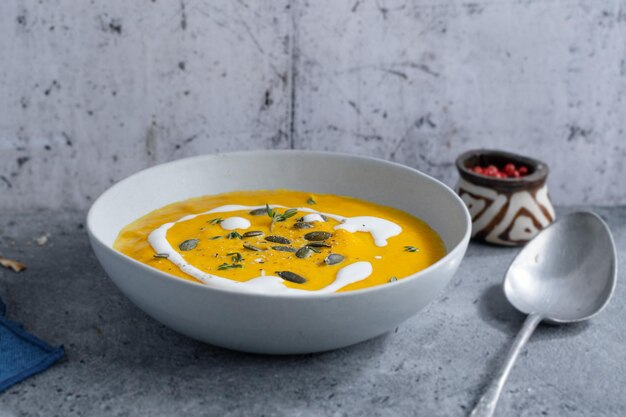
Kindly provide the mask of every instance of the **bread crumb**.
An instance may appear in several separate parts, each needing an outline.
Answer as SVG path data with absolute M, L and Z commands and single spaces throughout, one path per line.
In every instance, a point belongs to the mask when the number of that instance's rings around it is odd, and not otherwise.
M 26 265 L 16 261 L 6 258 L 0 256 L 0 266 L 13 270 L 15 272 L 20 272 L 26 269 Z
M 36 238 L 35 239 L 35 243 L 36 241 L 37 245 L 42 246 L 46 244 L 50 235 L 47 233 L 43 235 Z

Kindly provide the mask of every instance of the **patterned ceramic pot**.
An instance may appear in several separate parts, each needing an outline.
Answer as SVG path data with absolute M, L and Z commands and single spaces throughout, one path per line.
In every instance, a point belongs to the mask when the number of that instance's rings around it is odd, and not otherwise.
M 460 175 L 457 191 L 467 206 L 472 218 L 472 238 L 494 244 L 512 246 L 524 244 L 531 239 L 541 230 L 553 222 L 555 218 L 554 208 L 549 197 L 546 182 L 548 171 L 547 165 L 537 160 L 506 152 L 487 150 L 473 150 L 464 153 L 457 158 L 456 165 Z M 475 173 L 470 170 L 475 166 L 486 166 L 493 164 L 502 169 L 509 162 L 528 168 L 528 174 L 519 178 L 495 178 Z

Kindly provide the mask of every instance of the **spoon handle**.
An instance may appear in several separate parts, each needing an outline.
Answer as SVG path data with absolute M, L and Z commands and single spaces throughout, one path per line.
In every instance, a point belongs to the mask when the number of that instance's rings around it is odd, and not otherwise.
M 497 402 L 503 389 L 504 385 L 519 354 L 537 326 L 541 322 L 542 318 L 539 314 L 531 313 L 526 319 L 507 355 L 505 362 L 501 367 L 486 391 L 471 413 L 469 417 L 489 417 L 493 416 L 496 408 Z

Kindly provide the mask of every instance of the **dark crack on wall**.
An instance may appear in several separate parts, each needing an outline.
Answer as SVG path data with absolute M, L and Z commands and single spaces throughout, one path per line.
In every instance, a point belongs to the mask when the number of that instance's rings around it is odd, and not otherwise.
M 439 162 L 431 161 L 428 156 L 423 153 L 418 154 L 418 158 L 424 162 L 425 164 L 431 168 L 452 168 L 454 165 L 454 163 L 449 161 Z
M 277 74 L 277 75 L 281 81 L 284 85 L 287 85 L 289 79 L 288 74 L 287 72 L 283 72 L 285 73 L 281 73 Z
M 383 20 L 385 20 L 387 19 L 387 15 L 389 11 L 389 9 L 378 4 L 377 3 L 377 8 L 378 10 L 381 14 L 383 18 Z
M 481 14 L 484 10 L 484 5 L 483 5 L 476 3 L 468 3 L 463 5 L 469 15 L 474 15 Z
M 261 110 L 266 110 L 270 108 L 273 104 L 274 102 L 271 93 L 271 88 L 269 88 L 265 91 L 264 96 L 264 98 Z
M 280 128 L 276 134 L 275 134 L 270 138 L 270 142 L 273 148 L 276 148 L 280 146 L 287 137 L 287 133 L 281 129 Z
M 61 132 L 62 135 L 65 140 L 65 142 L 66 146 L 71 147 L 73 146 L 73 142 L 71 138 L 66 132 Z
M 50 86 L 45 90 L 44 89 L 44 94 L 45 96 L 49 96 L 50 95 L 52 91 L 61 89 L 61 85 L 59 84 L 57 80 L 53 80 Z
M 400 139 L 394 148 L 390 153 L 389 155 L 389 159 L 392 161 L 395 161 L 397 154 L 400 149 L 403 145 L 406 139 L 406 137 Z
M 297 93 L 296 84 L 298 77 L 298 67 L 300 63 L 300 53 L 298 47 L 299 36 L 298 35 L 298 18 L 296 9 L 288 5 L 290 17 L 290 35 L 289 39 L 290 51 L 290 62 L 291 62 L 288 79 L 289 97 L 290 102 L 289 106 L 288 123 L 289 128 L 288 137 L 289 149 L 295 149 L 296 136 L 296 107 Z M 287 84 L 287 77 L 284 82 Z
M 123 28 L 121 20 L 122 19 L 114 18 L 109 21 L 109 22 L 106 27 L 106 31 L 117 35 L 121 35 L 123 31 Z
M 18 157 L 16 161 L 18 166 L 18 169 L 21 169 L 25 163 L 27 163 L 30 159 L 30 157 L 26 156 L 21 156 L 23 157 Z
M 397 70 L 384 68 L 383 67 L 382 71 L 399 77 L 405 80 L 408 80 L 408 77 L 406 73 Z
M 145 151 L 148 158 L 150 162 L 155 162 L 156 160 L 157 137 L 156 136 L 156 124 L 154 121 L 153 124 L 148 128 L 145 139 Z
M 5 183 L 8 189 L 12 188 L 12 184 L 9 180 L 9 179 L 2 175 L 1 177 L 0 175 L 0 180 L 4 183 Z
M 27 15 L 25 11 L 24 10 L 21 14 L 16 17 L 16 21 L 18 24 L 19 25 L 23 27 L 26 27 L 27 23 Z
M 376 134 L 367 134 L 353 133 L 353 135 L 360 139 L 364 140 L 365 142 L 376 141 L 383 141 L 384 138 L 380 135 Z
M 377 141 L 383 141 L 384 139 L 382 136 L 376 133 L 369 134 L 346 130 L 330 123 L 327 127 L 328 130 L 336 132 L 339 132 L 343 134 L 347 134 L 359 139 L 366 141 L 364 142 Z
M 586 129 L 576 125 L 573 125 L 569 126 L 569 133 L 567 139 L 568 142 L 571 142 L 578 138 L 587 139 L 588 139 L 592 132 L 592 131 L 591 127 Z
M 427 74 L 431 75 L 435 77 L 439 77 L 440 75 L 439 73 L 431 69 L 428 65 L 419 63 L 412 63 L 410 62 L 405 65 L 411 68 L 417 69 Z
M 353 100 L 348 100 L 348 103 L 353 109 L 356 113 L 356 114 L 360 116 L 361 115 L 361 111 L 356 102 L 352 101 Z
M 187 138 L 180 143 L 175 145 L 175 149 L 177 150 L 181 149 L 181 147 L 190 143 L 194 141 L 198 136 L 199 135 L 195 134 Z
M 180 26 L 181 30 L 185 31 L 187 29 L 188 21 L 187 23 L 187 18 L 185 2 L 182 0 L 180 2 L 180 16 L 181 14 Z
M 436 128 L 438 126 L 432 121 L 431 116 L 431 114 L 429 113 L 423 116 L 422 116 L 415 121 L 415 125 L 419 130 L 423 127 L 428 127 L 432 129 Z

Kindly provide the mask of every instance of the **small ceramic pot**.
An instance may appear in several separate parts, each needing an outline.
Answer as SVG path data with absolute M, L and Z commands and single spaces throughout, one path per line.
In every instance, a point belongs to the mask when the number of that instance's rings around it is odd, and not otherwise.
M 524 244 L 531 239 L 541 230 L 553 222 L 555 218 L 554 208 L 549 197 L 546 182 L 548 171 L 547 165 L 537 160 L 506 152 L 489 150 L 473 150 L 464 153 L 457 158 L 456 165 L 460 175 L 457 192 L 468 207 L 472 220 L 472 239 L 494 244 L 512 246 Z M 526 166 L 529 174 L 518 178 L 496 178 L 474 173 L 471 169 L 476 166 L 487 166 L 492 164 L 501 169 L 509 162 L 518 166 Z

